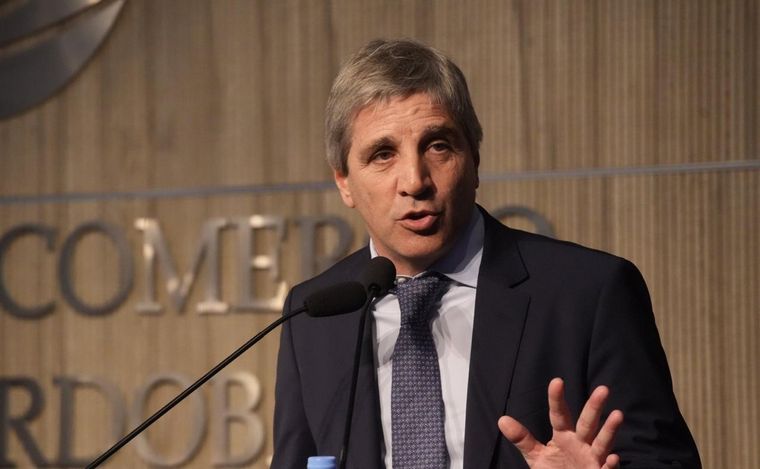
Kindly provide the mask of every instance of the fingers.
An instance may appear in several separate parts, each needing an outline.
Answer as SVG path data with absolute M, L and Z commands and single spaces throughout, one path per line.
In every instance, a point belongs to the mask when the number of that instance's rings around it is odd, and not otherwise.
M 618 410 L 614 410 L 608 417 L 594 440 L 592 444 L 592 452 L 600 456 L 606 455 L 611 451 L 616 433 L 623 421 L 623 413 Z
M 498 421 L 498 426 L 505 438 L 517 447 L 524 457 L 529 458 L 533 452 L 540 451 L 543 446 L 540 442 L 536 440 L 526 427 L 510 416 L 502 416 Z
M 609 389 L 605 386 L 598 386 L 591 394 L 579 416 L 577 424 L 573 425 L 573 421 L 564 397 L 564 383 L 560 378 L 554 378 L 549 385 L 549 392 L 550 420 L 554 431 L 575 430 L 576 437 L 591 446 L 591 451 L 601 461 L 605 461 L 605 469 L 615 468 L 619 463 L 619 456 L 610 453 L 613 445 L 615 436 L 623 421 L 623 413 L 617 409 L 611 412 L 600 429 L 599 425 L 601 416 L 606 402 L 609 396 Z
M 609 389 L 605 386 L 599 386 L 594 390 L 584 406 L 582 411 L 576 424 L 576 432 L 577 436 L 587 443 L 591 443 L 596 436 L 599 425 L 600 417 L 602 413 L 604 405 L 609 395 Z
M 619 467 L 620 459 L 618 455 L 614 454 L 611 454 L 606 457 L 605 464 L 604 464 L 601 469 L 618 469 Z
M 549 384 L 548 391 L 549 415 L 552 428 L 556 431 L 564 431 L 574 429 L 573 420 L 564 397 L 564 381 L 560 378 L 553 378 Z
M 503 435 L 518 449 L 529 464 L 533 460 L 546 459 L 546 449 L 550 447 L 561 452 L 578 456 L 585 452 L 585 458 L 593 458 L 594 467 L 598 467 L 598 464 L 603 463 L 602 469 L 617 469 L 621 460 L 617 454 L 610 454 L 615 436 L 623 421 L 623 413 L 618 410 L 612 411 L 599 429 L 602 412 L 609 395 L 609 389 L 605 386 L 599 386 L 590 394 L 576 425 L 564 397 L 564 381 L 555 377 L 548 385 L 549 418 L 554 432 L 553 440 L 545 446 L 534 438 L 528 429 L 512 417 L 504 416 L 499 419 L 498 425 Z M 579 448 L 586 448 L 580 452 Z

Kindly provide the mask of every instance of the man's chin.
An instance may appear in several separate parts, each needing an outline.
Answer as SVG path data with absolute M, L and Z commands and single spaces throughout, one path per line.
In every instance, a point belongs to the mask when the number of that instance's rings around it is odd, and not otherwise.
M 408 249 L 404 249 L 400 250 L 400 254 L 407 260 L 416 265 L 428 266 L 444 255 L 447 251 L 449 246 L 441 242 L 441 240 L 435 238 L 434 233 L 428 236 L 420 235 L 421 239 L 417 239 L 415 243 L 407 245 Z

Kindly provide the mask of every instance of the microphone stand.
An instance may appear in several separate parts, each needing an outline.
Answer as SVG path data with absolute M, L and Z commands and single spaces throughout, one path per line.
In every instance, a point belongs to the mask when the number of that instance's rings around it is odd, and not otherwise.
M 339 463 L 339 469 L 345 469 L 346 465 L 352 422 L 353 413 L 360 361 L 362 353 L 362 348 L 365 330 L 366 320 L 370 306 L 374 300 L 380 293 L 380 288 L 376 285 L 372 285 L 369 289 L 367 300 L 361 312 L 356 344 L 355 349 L 351 384 L 348 404 L 348 408 L 344 430 L 343 442 L 340 454 Z
M 297 315 L 306 311 L 308 307 L 304 306 L 280 317 L 236 350 L 225 359 L 210 370 L 136 428 L 131 432 L 120 440 L 86 467 L 86 469 L 93 469 L 97 467 L 122 447 L 143 431 L 216 374 L 222 369 L 237 358 L 266 335 L 284 322 Z

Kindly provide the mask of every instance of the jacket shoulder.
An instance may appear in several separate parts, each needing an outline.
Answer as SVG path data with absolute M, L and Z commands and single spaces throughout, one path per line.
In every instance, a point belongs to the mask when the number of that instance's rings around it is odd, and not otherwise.
M 620 270 L 639 272 L 636 266 L 626 259 L 602 250 L 588 247 L 577 243 L 553 238 L 508 227 L 494 218 L 488 217 L 487 230 L 492 232 L 486 235 L 492 246 L 502 249 L 515 250 L 529 278 L 552 278 L 558 281 L 567 280 L 572 284 L 583 283 L 584 279 L 588 281 L 605 279 Z

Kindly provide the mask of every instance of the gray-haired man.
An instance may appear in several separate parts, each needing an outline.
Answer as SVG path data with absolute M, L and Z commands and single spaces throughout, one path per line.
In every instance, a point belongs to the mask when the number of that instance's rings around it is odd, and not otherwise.
M 404 467 L 530 467 L 535 468 L 700 467 L 696 447 L 678 409 L 643 279 L 631 263 L 608 254 L 504 227 L 475 204 L 482 133 L 462 72 L 442 53 L 414 41 L 372 41 L 349 60 L 335 80 L 326 109 L 327 154 L 342 201 L 362 215 L 371 239 L 369 245 L 291 291 L 286 310 L 317 288 L 353 278 L 375 254 L 391 259 L 400 277 L 399 289 L 376 302 L 363 356 L 348 464 L 355 468 Z M 359 315 L 354 314 L 326 319 L 298 318 L 283 329 L 278 366 L 275 418 L 275 468 L 302 468 L 308 455 L 339 453 Z M 408 333 L 405 306 L 422 300 L 405 300 L 403 284 L 422 284 L 432 276 L 444 281 L 422 321 L 428 326 Z

